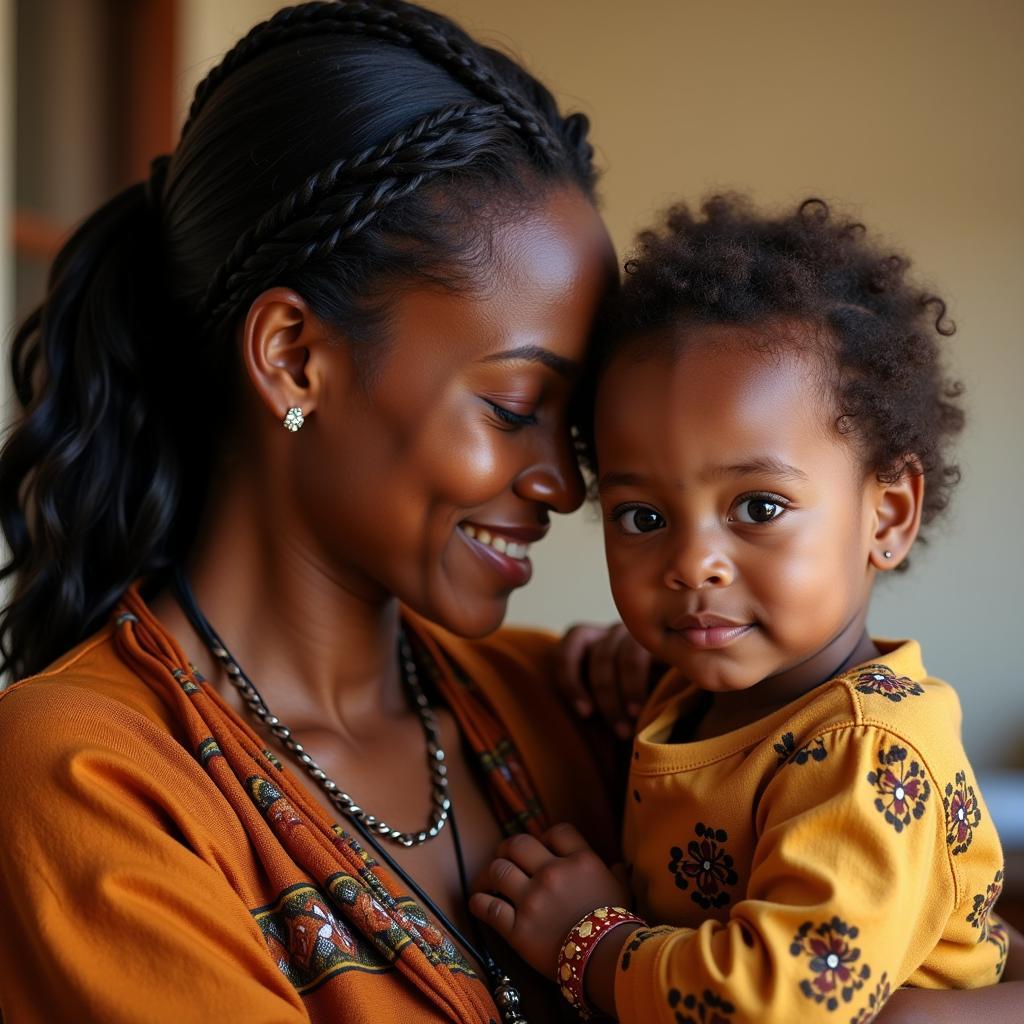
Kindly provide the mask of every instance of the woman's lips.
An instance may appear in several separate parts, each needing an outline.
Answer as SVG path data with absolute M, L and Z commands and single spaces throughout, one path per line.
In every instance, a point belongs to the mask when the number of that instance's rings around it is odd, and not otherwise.
M 671 632 L 679 636 L 692 647 L 707 650 L 724 648 L 737 641 L 755 628 L 755 623 L 745 623 L 710 614 L 687 615 L 674 621 L 669 627 Z
M 528 556 L 530 543 L 543 537 L 547 527 L 525 527 L 493 526 L 464 522 L 459 525 L 459 531 L 467 540 L 472 550 L 480 557 L 510 585 L 516 587 L 525 585 L 532 576 L 532 564 Z

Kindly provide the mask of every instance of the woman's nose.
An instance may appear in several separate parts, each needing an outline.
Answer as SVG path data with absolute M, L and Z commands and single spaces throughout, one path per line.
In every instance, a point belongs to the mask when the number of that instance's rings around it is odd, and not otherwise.
M 543 458 L 537 460 L 519 474 L 514 483 L 514 490 L 523 499 L 541 503 L 560 513 L 569 514 L 580 507 L 586 495 L 586 488 L 570 438 L 567 434 L 564 439 L 554 443 Z
M 675 547 L 664 575 L 664 581 L 667 587 L 674 590 L 690 589 L 694 590 L 728 586 L 733 582 L 735 571 L 733 564 L 713 538 L 700 534 L 693 534 L 687 537 L 680 537 Z

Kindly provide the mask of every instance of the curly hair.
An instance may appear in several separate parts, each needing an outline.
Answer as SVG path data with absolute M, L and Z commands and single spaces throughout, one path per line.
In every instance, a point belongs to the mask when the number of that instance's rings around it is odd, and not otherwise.
M 644 350 L 659 343 L 657 328 L 709 324 L 756 325 L 780 320 L 802 322 L 825 328 L 828 357 L 834 362 L 836 429 L 858 441 L 866 464 L 883 481 L 892 482 L 907 472 L 924 474 L 925 482 L 922 523 L 929 523 L 946 508 L 961 471 L 949 458 L 949 445 L 963 427 L 962 385 L 947 376 L 942 364 L 941 339 L 956 332 L 942 299 L 926 291 L 908 277 L 909 260 L 869 240 L 863 224 L 834 214 L 826 202 L 811 197 L 785 216 L 762 215 L 741 195 L 715 195 L 703 201 L 698 214 L 684 203 L 671 207 L 662 229 L 641 233 L 635 254 L 627 261 L 624 287 L 608 302 L 591 358 L 591 368 L 579 415 L 579 451 L 584 465 L 593 473 L 598 463 L 593 441 L 593 400 L 599 378 L 613 357 L 626 350 Z M 771 337 L 770 344 L 785 345 L 786 339 Z

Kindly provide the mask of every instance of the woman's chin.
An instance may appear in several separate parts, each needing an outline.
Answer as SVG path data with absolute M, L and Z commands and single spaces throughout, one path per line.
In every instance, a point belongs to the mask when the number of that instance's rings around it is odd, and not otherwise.
M 428 601 L 420 605 L 410 602 L 404 603 L 425 618 L 455 635 L 467 639 L 480 639 L 489 635 L 502 626 L 508 609 L 509 594 L 480 596 L 474 598 L 462 597 L 456 601 Z

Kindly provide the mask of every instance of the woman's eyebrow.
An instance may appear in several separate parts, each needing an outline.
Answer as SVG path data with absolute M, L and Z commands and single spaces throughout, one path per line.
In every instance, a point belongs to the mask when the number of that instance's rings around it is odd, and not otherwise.
M 530 362 L 539 363 L 553 370 L 562 376 L 571 377 L 575 375 L 579 368 L 579 363 L 556 354 L 540 346 L 529 345 L 494 353 L 482 358 L 480 362 Z

